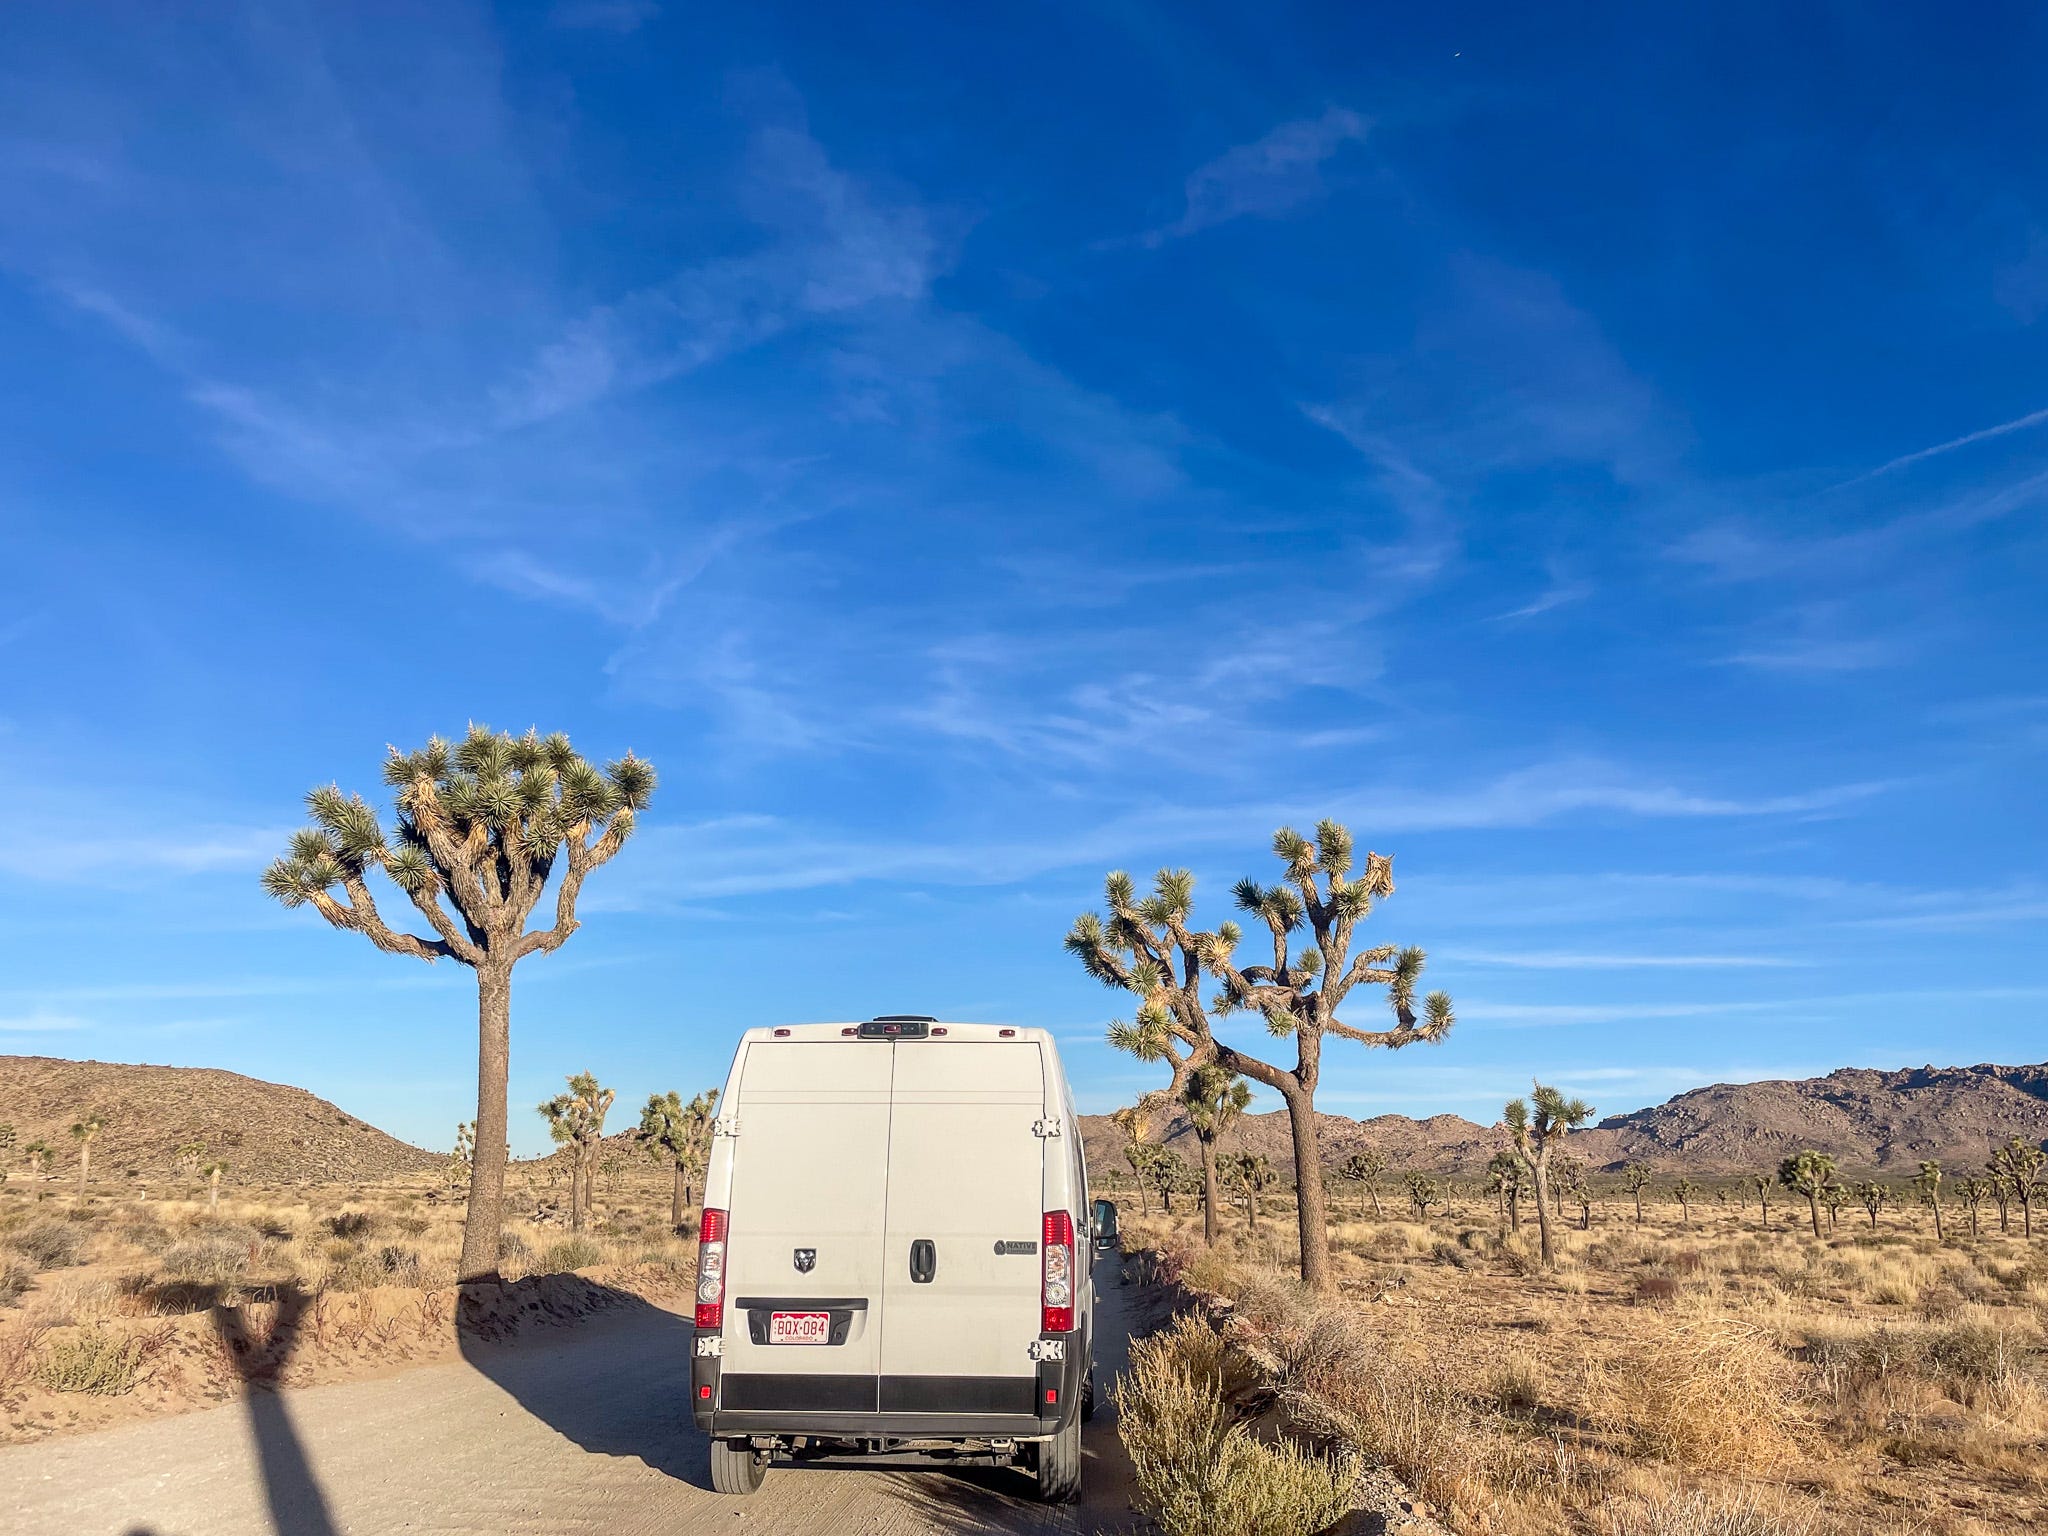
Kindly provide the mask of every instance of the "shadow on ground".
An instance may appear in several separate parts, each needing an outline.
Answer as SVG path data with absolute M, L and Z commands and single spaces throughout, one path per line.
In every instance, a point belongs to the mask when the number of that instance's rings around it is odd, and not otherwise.
M 339 1536 L 330 1511 L 277 1382 L 299 1344 L 309 1299 L 295 1284 L 276 1289 L 268 1329 L 258 1334 L 246 1308 L 212 1304 L 209 1315 L 225 1353 L 244 1383 L 244 1404 L 248 1414 L 273 1529 L 280 1536 Z

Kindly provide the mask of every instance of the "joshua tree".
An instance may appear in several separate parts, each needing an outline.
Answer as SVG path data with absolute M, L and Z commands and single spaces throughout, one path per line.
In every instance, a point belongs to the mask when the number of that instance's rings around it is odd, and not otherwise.
M 1557 1089 L 1536 1082 L 1530 1101 L 1519 1099 L 1508 1102 L 1503 1117 L 1513 1150 L 1531 1174 L 1535 1207 L 1538 1220 L 1541 1261 L 1545 1268 L 1554 1266 L 1555 1256 L 1549 1207 L 1551 1162 L 1559 1144 L 1571 1130 L 1582 1126 L 1592 1117 L 1593 1108 L 1579 1099 L 1567 1099 Z
M 592 1073 L 584 1072 L 567 1078 L 568 1091 L 538 1105 L 536 1110 L 547 1119 L 552 1140 L 571 1149 L 571 1232 L 583 1232 L 589 1208 L 591 1184 L 602 1142 L 604 1120 L 615 1098 L 615 1091 L 600 1086 Z
M 1150 1146 L 1146 1148 L 1145 1165 L 1141 1177 L 1149 1181 L 1162 1199 L 1163 1213 L 1172 1215 L 1172 1195 L 1176 1190 L 1185 1188 L 1188 1181 L 1188 1172 L 1184 1163 L 1178 1155 L 1164 1146 Z
M 1700 1191 L 1701 1186 L 1688 1176 L 1682 1176 L 1675 1180 L 1672 1188 L 1674 1197 L 1681 1204 L 1682 1221 L 1689 1227 L 1691 1223 L 1689 1205 Z
M 1418 1220 L 1426 1221 L 1429 1208 L 1441 1202 L 1441 1191 L 1435 1181 L 1421 1174 L 1410 1175 L 1407 1182 L 1410 1199 Z
M 1213 1063 L 1188 1075 L 1184 1082 L 1179 1102 L 1198 1141 L 1202 1189 L 1205 1244 L 1213 1246 L 1218 1234 L 1218 1208 L 1216 1142 L 1223 1132 L 1246 1111 L 1252 1097 L 1249 1085 Z
M 1110 1118 L 1124 1135 L 1123 1155 L 1138 1186 L 1142 1213 L 1150 1215 L 1145 1170 L 1151 1148 L 1146 1138 L 1146 1098 L 1141 1098 L 1140 1103 L 1115 1110 Z
M 1487 1166 L 1488 1187 L 1495 1197 L 1499 1216 L 1504 1232 L 1518 1231 L 1520 1223 L 1519 1201 L 1523 1190 L 1524 1165 L 1514 1152 L 1503 1149 L 1495 1154 Z
M 1821 1235 L 1819 1212 L 1822 1195 L 1835 1180 L 1836 1168 L 1833 1157 L 1808 1148 L 1781 1162 L 1777 1177 L 1778 1182 L 1790 1191 L 1804 1196 L 1809 1203 L 1812 1234 L 1818 1239 Z
M 1332 1284 L 1314 1097 L 1327 1035 L 1369 1047 L 1397 1048 L 1441 1040 L 1455 1023 L 1451 999 L 1439 991 L 1421 1000 L 1422 1016 L 1414 1011 L 1425 956 L 1419 948 L 1376 947 L 1352 954 L 1353 932 L 1376 898 L 1393 894 L 1392 860 L 1372 852 L 1354 880 L 1352 835 L 1334 820 L 1319 822 L 1314 842 L 1287 827 L 1276 833 L 1272 845 L 1283 866 L 1283 881 L 1269 887 L 1247 878 L 1233 888 L 1236 905 L 1269 929 L 1273 962 L 1240 967 L 1234 958 L 1242 931 L 1230 921 L 1209 932 L 1190 928 L 1195 880 L 1186 870 L 1162 870 L 1150 897 L 1139 901 L 1129 875 L 1115 872 L 1105 882 L 1106 917 L 1088 913 L 1075 921 L 1065 945 L 1095 978 L 1140 999 L 1134 1022 L 1111 1025 L 1110 1043 L 1145 1060 L 1169 1063 L 1176 1090 L 1191 1072 L 1212 1063 L 1278 1091 L 1287 1109 L 1293 1144 L 1302 1280 L 1320 1290 Z M 1257 1014 L 1275 1037 L 1295 1041 L 1293 1066 L 1266 1062 L 1216 1038 L 1211 1021 L 1244 1012 Z M 1342 1021 L 1338 1011 L 1359 984 L 1384 985 L 1396 1022 L 1390 1030 L 1367 1030 Z M 1216 997 L 1205 1003 L 1200 988 L 1205 975 L 1221 984 Z M 1294 951 L 1290 937 L 1305 926 L 1309 942 Z
M 1937 1159 L 1920 1161 L 1918 1174 L 1913 1182 L 1916 1191 L 1932 1212 L 1936 1229 L 1938 1243 L 1945 1240 L 1942 1209 L 1940 1196 L 1943 1172 Z
M 105 1128 L 104 1116 L 94 1113 L 71 1125 L 70 1132 L 79 1149 L 79 1197 L 81 1201 L 85 1198 L 89 1175 L 92 1147 Z
M 719 1089 L 707 1089 L 684 1105 L 676 1091 L 651 1095 L 641 1114 L 639 1131 L 649 1156 L 671 1164 L 673 1175 L 670 1225 L 679 1232 L 684 1228 L 686 1208 L 692 1203 L 692 1182 L 706 1162 Z
M 15 1128 L 11 1123 L 0 1122 L 0 1162 L 4 1162 L 15 1147 L 17 1136 Z
M 1974 1241 L 1979 1235 L 1979 1212 L 1982 1201 L 1993 1192 L 1990 1180 L 1974 1176 L 1966 1176 L 1957 1184 L 1957 1191 L 1967 1209 L 1971 1236 Z
M 22 1151 L 32 1171 L 46 1175 L 55 1155 L 54 1150 L 46 1143 L 39 1139 L 26 1145 Z
M 1642 1164 L 1632 1163 L 1624 1168 L 1621 1175 L 1622 1186 L 1633 1198 L 1635 1210 L 1635 1223 L 1638 1228 L 1643 1224 L 1643 1197 L 1653 1180 L 1652 1171 Z
M 1884 1185 L 1875 1181 L 1867 1181 L 1856 1186 L 1853 1192 L 1855 1197 L 1866 1208 L 1872 1230 L 1876 1230 L 1878 1223 L 1877 1219 L 1888 1193 Z
M 221 1180 L 228 1166 L 223 1160 L 215 1159 L 205 1163 L 199 1171 L 209 1180 L 209 1198 L 208 1209 L 210 1213 L 217 1212 Z
M 1995 1172 L 1995 1165 L 1987 1162 L 1987 1169 L 1993 1169 L 1989 1181 L 1989 1193 L 1998 1210 L 2000 1231 L 2002 1235 L 2009 1233 L 2009 1206 L 2012 1194 L 2010 1181 Z
M 1566 1196 L 1578 1190 L 1583 1183 L 1588 1168 L 1583 1160 L 1566 1151 L 1560 1150 L 1553 1156 L 1550 1182 L 1554 1213 L 1562 1221 Z
M 467 1185 L 474 1165 L 475 1147 L 475 1122 L 458 1122 L 455 1146 L 446 1169 L 446 1180 L 450 1186 L 462 1187 Z
M 630 754 L 599 770 L 575 753 L 565 735 L 511 737 L 475 724 L 457 745 L 435 738 L 415 754 L 390 750 L 383 778 L 396 792 L 397 831 L 391 842 L 368 803 L 329 784 L 306 796 L 314 824 L 293 835 L 288 852 L 264 872 L 264 889 L 289 908 L 310 904 L 334 927 L 360 933 L 381 950 L 432 963 L 445 957 L 475 970 L 478 988 L 479 1053 L 476 1141 L 458 1279 L 466 1283 L 497 1277 L 506 1169 L 511 973 L 517 960 L 558 950 L 579 926 L 575 910 L 587 876 L 619 852 L 656 787 L 652 766 Z M 433 938 L 389 928 L 374 903 L 367 875 L 380 866 L 426 920 Z M 554 923 L 528 932 L 527 921 L 550 885 L 554 894 Z
M 1830 1233 L 1834 1230 L 1837 1224 L 1840 1211 L 1850 1202 L 1851 1196 L 1848 1186 L 1838 1182 L 1830 1184 L 1823 1189 L 1820 1197 L 1821 1203 L 1828 1213 Z
M 178 1146 L 173 1153 L 174 1166 L 188 1183 L 198 1176 L 200 1168 L 205 1158 L 205 1149 L 201 1143 L 188 1142 Z M 188 1186 L 187 1195 L 191 1192 Z
M 1243 1152 L 1232 1159 L 1229 1170 L 1232 1182 L 1244 1200 L 1247 1217 L 1248 1231 L 1255 1236 L 1258 1230 L 1259 1204 L 1260 1196 L 1279 1182 L 1279 1176 L 1265 1155 Z
M 1387 1169 L 1387 1161 L 1383 1152 L 1376 1147 L 1368 1146 L 1348 1158 L 1339 1170 L 1341 1178 L 1360 1185 L 1365 1194 L 1370 1196 L 1374 1218 L 1381 1219 L 1383 1215 L 1380 1203 L 1380 1183 Z M 1364 1199 L 1360 1200 L 1360 1216 L 1364 1216 Z
M 1769 1230 L 1769 1206 L 1770 1194 L 1776 1182 L 1771 1174 L 1759 1173 L 1752 1176 L 1750 1182 L 1756 1193 L 1760 1204 L 1760 1230 Z
M 2048 1168 L 2048 1151 L 2015 1135 L 2009 1142 L 1991 1155 L 1987 1165 L 1993 1176 L 2002 1180 L 2021 1207 L 2024 1238 L 2031 1239 L 2031 1201 L 2042 1185 L 2044 1168 Z

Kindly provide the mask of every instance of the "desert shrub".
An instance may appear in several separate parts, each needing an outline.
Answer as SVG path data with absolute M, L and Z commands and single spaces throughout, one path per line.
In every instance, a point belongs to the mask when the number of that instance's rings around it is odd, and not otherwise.
M 249 1267 L 251 1244 L 232 1233 L 209 1233 L 174 1245 L 163 1255 L 162 1268 L 170 1279 L 188 1282 L 229 1283 L 240 1278 Z
M 346 1240 L 358 1240 L 370 1235 L 378 1224 L 378 1219 L 373 1213 L 346 1210 L 325 1219 L 320 1223 L 333 1237 Z
M 525 1260 L 531 1255 L 531 1248 L 523 1235 L 515 1230 L 506 1230 L 501 1233 L 500 1244 L 501 1257 L 508 1260 Z
M 278 1216 L 268 1213 L 264 1213 L 253 1220 L 251 1224 L 254 1230 L 266 1240 L 279 1243 L 290 1242 L 295 1232 L 290 1223 Z
M 147 1216 L 136 1216 L 122 1223 L 116 1230 L 116 1235 L 122 1242 L 150 1253 L 161 1253 L 172 1244 L 172 1234 L 163 1224 Z
M 376 1261 L 388 1284 L 411 1287 L 419 1287 L 423 1273 L 421 1260 L 417 1250 L 388 1244 L 377 1252 Z
M 1433 1246 L 1432 1257 L 1438 1261 L 1461 1269 L 1468 1268 L 1473 1260 L 1472 1252 L 1466 1247 L 1457 1242 L 1446 1239 L 1437 1241 Z
M 1540 1404 L 1540 1384 L 1533 1359 L 1524 1353 L 1513 1353 L 1497 1361 L 1490 1374 L 1489 1393 L 1498 1409 L 1505 1414 L 1527 1414 Z
M 1664 1274 L 1645 1274 L 1636 1277 L 1635 1288 L 1637 1301 L 1656 1303 L 1674 1300 L 1680 1291 L 1676 1277 Z
M 1718 1493 L 1696 1491 L 1650 1500 L 1618 1501 L 1609 1513 L 1611 1536 L 1820 1536 L 1834 1529 L 1816 1506 L 1769 1498 L 1753 1492 Z
M 137 1336 L 123 1336 L 101 1327 L 89 1327 L 45 1345 L 36 1357 L 36 1378 L 51 1391 L 107 1396 L 124 1394 L 134 1387 L 148 1354 L 144 1340 Z
M 431 1225 L 430 1219 L 422 1216 L 408 1214 L 399 1216 L 394 1219 L 394 1225 L 401 1235 L 412 1237 L 418 1237 L 424 1234 Z
M 1775 1466 L 1791 1453 L 1790 1433 L 1798 1417 L 1791 1401 L 1792 1364 L 1762 1329 L 1725 1320 L 1674 1321 L 1661 1344 L 1621 1370 L 1596 1372 L 1591 1379 L 1592 1417 L 1629 1439 L 1639 1452 L 1683 1466 L 1735 1470 Z
M 0 1254 L 0 1307 L 14 1305 L 33 1282 L 33 1272 L 26 1262 L 10 1254 Z
M 76 1226 L 65 1222 L 45 1219 L 31 1224 L 12 1236 L 11 1242 L 37 1269 L 43 1270 L 67 1267 L 80 1262 L 87 1235 Z
M 603 1252 L 596 1242 L 586 1237 L 573 1236 L 547 1247 L 536 1266 L 537 1272 L 564 1272 L 592 1267 L 602 1262 Z
M 1132 1459 L 1137 1503 L 1168 1536 L 1309 1536 L 1330 1528 L 1349 1511 L 1359 1471 L 1349 1462 L 1336 1462 L 1288 1444 L 1270 1445 L 1256 1440 L 1223 1400 L 1226 1345 L 1212 1329 L 1184 1315 L 1163 1332 L 1131 1346 L 1131 1370 L 1115 1386 L 1119 1433 Z

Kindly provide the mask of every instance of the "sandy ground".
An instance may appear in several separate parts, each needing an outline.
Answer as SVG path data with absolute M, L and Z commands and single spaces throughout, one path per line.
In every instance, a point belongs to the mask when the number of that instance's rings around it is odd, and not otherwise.
M 930 1532 L 1107 1533 L 1137 1526 L 1128 1504 L 1129 1476 L 1107 1397 L 1086 1433 L 1083 1502 L 1058 1509 L 1033 1503 L 1022 1473 L 775 1468 L 759 1494 L 740 1500 L 709 1491 L 706 1440 L 691 1426 L 686 1399 L 689 1323 L 666 1311 L 648 1308 L 593 1319 L 558 1338 L 471 1349 L 466 1359 L 375 1379 L 278 1392 L 260 1389 L 218 1409 L 0 1450 L 0 1527 L 14 1536 L 363 1536 L 386 1532 L 776 1533 L 893 1536 Z M 1120 1285 L 1117 1263 L 1099 1265 L 1098 1381 L 1104 1384 L 1123 1366 L 1129 1330 L 1151 1324 L 1146 1293 Z

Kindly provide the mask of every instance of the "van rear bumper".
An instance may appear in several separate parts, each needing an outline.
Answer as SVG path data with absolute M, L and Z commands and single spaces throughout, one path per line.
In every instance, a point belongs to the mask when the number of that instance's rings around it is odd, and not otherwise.
M 1085 1333 L 1066 1335 L 1066 1359 L 1039 1363 L 1030 1377 L 848 1376 L 722 1372 L 722 1357 L 692 1355 L 690 1396 L 694 1422 L 699 1429 L 714 1436 L 753 1434 L 809 1434 L 852 1437 L 1021 1438 L 1049 1436 L 1066 1427 L 1079 1412 L 1090 1358 Z

